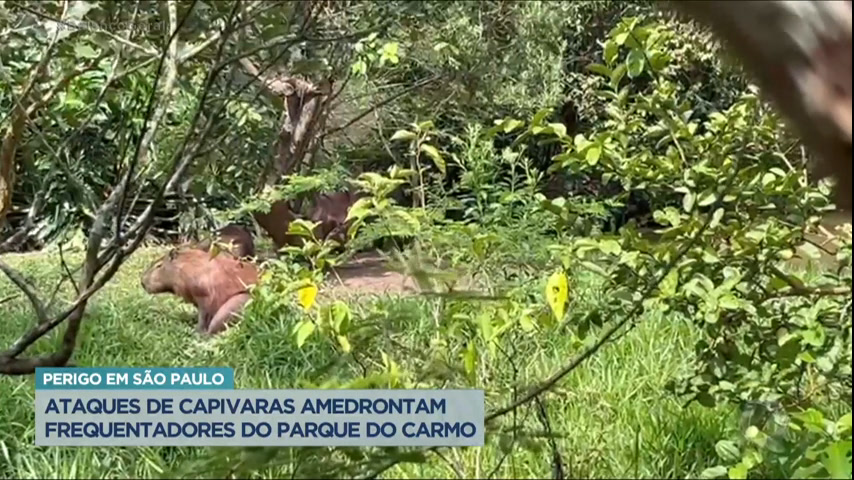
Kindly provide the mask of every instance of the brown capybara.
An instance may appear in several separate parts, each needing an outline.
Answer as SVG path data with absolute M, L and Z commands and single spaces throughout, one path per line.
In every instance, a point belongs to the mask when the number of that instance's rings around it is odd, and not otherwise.
M 258 271 L 254 264 L 236 259 L 227 255 L 218 255 L 213 257 L 207 252 L 194 248 L 185 248 L 172 250 L 152 264 L 142 275 L 141 282 L 145 291 L 150 294 L 171 293 L 196 306 L 198 310 L 197 331 L 211 335 L 221 332 L 232 319 L 235 313 L 239 312 L 250 298 L 248 288 L 258 282 Z
M 347 239 L 347 234 L 352 223 L 346 221 L 349 210 L 356 201 L 364 195 L 363 193 L 343 192 L 334 192 L 336 193 L 314 195 L 311 199 L 309 221 L 320 223 L 315 231 L 315 236 L 320 240 L 327 238 L 336 240 L 343 245 Z M 269 212 L 255 214 L 255 218 L 258 223 L 272 238 L 278 250 L 287 245 L 300 246 L 306 241 L 303 237 L 287 233 L 289 226 L 297 217 L 288 202 L 279 201 L 272 204 Z
M 298 245 L 298 236 L 287 233 L 291 222 L 296 218 L 288 202 L 281 200 L 272 203 L 269 212 L 255 212 L 254 217 L 258 223 L 271 237 L 276 248 L 279 249 L 287 245 Z
M 317 197 L 311 216 L 311 222 L 320 222 L 315 232 L 315 234 L 319 240 L 328 239 L 334 240 L 343 245 L 346 243 L 349 230 L 353 222 L 346 220 L 350 209 L 362 195 L 351 192 L 336 192 L 329 194 L 322 194 Z
M 216 236 L 217 242 L 231 245 L 231 253 L 238 258 L 250 258 L 255 256 L 255 248 L 253 238 L 250 232 L 242 226 L 237 224 L 228 224 L 217 231 Z M 204 240 L 197 245 L 197 248 L 208 251 L 211 246 L 211 240 Z

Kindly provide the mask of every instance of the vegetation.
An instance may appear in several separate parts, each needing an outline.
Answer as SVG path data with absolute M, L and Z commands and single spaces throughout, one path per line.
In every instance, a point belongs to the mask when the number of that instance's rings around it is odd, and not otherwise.
M 851 478 L 851 225 L 823 243 L 815 241 L 827 214 L 835 209 L 828 182 L 816 179 L 804 148 L 701 28 L 662 14 L 646 2 L 144 2 L 133 4 L 78 2 L 0 3 L 0 79 L 3 126 L 0 226 L 0 307 L 4 312 L 0 373 L 21 374 L 45 364 L 152 366 L 233 365 L 238 388 L 483 388 L 486 394 L 487 446 L 463 449 L 226 448 L 42 448 L 33 446 L 33 382 L 26 376 L 0 376 L 0 474 L 4 477 L 419 477 Z M 212 340 L 191 335 L 194 313 L 176 298 L 147 296 L 139 286 L 139 273 L 175 240 L 199 237 L 229 220 L 253 224 L 261 248 L 269 251 L 270 209 L 285 203 L 295 210 L 315 193 L 349 188 L 365 192 L 348 213 L 354 222 L 345 248 L 315 236 L 309 219 L 291 222 L 291 233 L 307 238 L 305 244 L 262 258 L 264 273 L 240 324 Z M 330 269 L 379 244 L 418 285 L 421 294 L 350 295 L 338 287 Z

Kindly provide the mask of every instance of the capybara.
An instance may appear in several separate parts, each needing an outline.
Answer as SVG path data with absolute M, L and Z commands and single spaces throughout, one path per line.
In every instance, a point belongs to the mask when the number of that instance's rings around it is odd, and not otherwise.
M 281 200 L 272 203 L 269 212 L 255 212 L 254 217 L 258 223 L 271 237 L 276 248 L 280 249 L 287 245 L 298 245 L 298 236 L 287 233 L 291 222 L 296 218 L 288 202 Z
M 255 248 L 253 238 L 250 232 L 242 226 L 237 224 L 228 224 L 217 231 L 216 238 L 219 243 L 227 244 L 231 244 L 231 253 L 238 258 L 255 257 Z M 205 240 L 196 245 L 203 250 L 209 250 L 211 245 L 211 240 Z
M 320 223 L 315 232 L 316 237 L 320 240 L 327 239 L 331 239 L 336 241 L 342 245 L 346 244 L 348 231 L 353 222 L 346 220 L 350 209 L 362 195 L 350 192 L 336 192 L 329 194 L 322 194 L 317 197 L 316 202 L 311 215 L 311 221 Z
M 236 259 L 226 255 L 213 256 L 202 250 L 194 248 L 183 248 L 172 250 L 152 264 L 142 275 L 141 282 L 145 291 L 150 294 L 171 293 L 196 306 L 198 310 L 197 331 L 211 335 L 221 332 L 232 319 L 235 313 L 239 312 L 250 298 L 248 288 L 258 282 L 258 272 L 254 264 Z
M 336 240 L 343 245 L 347 239 L 347 234 L 352 223 L 345 221 L 349 212 L 350 207 L 365 194 L 349 192 L 336 192 L 328 194 L 317 194 L 312 197 L 308 216 L 310 221 L 319 223 L 314 232 L 319 241 L 328 238 Z M 287 233 L 291 222 L 297 218 L 288 202 L 279 201 L 273 203 L 269 212 L 255 214 L 255 218 L 258 223 L 272 238 L 278 250 L 287 245 L 300 246 L 306 241 L 302 236 Z

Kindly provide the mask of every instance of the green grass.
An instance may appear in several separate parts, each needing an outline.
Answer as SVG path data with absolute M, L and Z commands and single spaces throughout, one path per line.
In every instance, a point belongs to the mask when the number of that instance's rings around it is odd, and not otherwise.
M 460 375 L 427 363 L 440 359 L 459 363 L 459 338 L 441 336 L 436 329 L 437 321 L 448 323 L 451 313 L 476 313 L 485 306 L 471 302 L 448 303 L 439 315 L 436 299 L 377 297 L 351 304 L 356 322 L 364 326 L 364 333 L 354 332 L 351 342 L 364 355 L 360 362 L 340 356 L 329 343 L 316 339 L 297 349 L 290 334 L 296 313 L 253 314 L 228 333 L 210 341 L 193 335 L 194 311 L 173 297 L 145 295 L 140 286 L 139 274 L 161 251 L 147 248 L 134 254 L 113 280 L 91 301 L 73 360 L 78 366 L 180 366 L 223 365 L 235 368 L 237 388 L 293 388 L 334 378 L 343 382 L 361 376 L 362 365 L 375 373 L 379 368 L 379 352 L 386 352 L 406 372 L 416 372 L 424 385 L 471 386 Z M 682 409 L 682 402 L 665 392 L 666 381 L 691 367 L 693 343 L 697 332 L 683 319 L 656 316 L 644 319 L 633 331 L 603 349 L 542 398 L 566 477 L 595 477 L 692 478 L 716 463 L 715 442 L 733 432 L 737 419 L 733 410 L 721 407 L 711 410 L 695 406 Z M 296 476 L 310 476 L 314 468 L 319 474 L 346 456 L 323 449 L 252 450 L 193 448 L 62 448 L 34 446 L 34 386 L 32 377 L 0 377 L 0 478 L 150 478 L 175 474 L 192 477 L 222 476 L 234 467 L 245 476 L 261 463 L 264 450 L 271 456 L 254 477 L 290 477 L 297 462 L 300 466 Z M 486 448 L 450 449 L 429 457 L 425 464 L 401 464 L 384 473 L 387 478 L 487 478 L 550 478 L 553 453 L 550 443 L 537 434 L 546 428 L 538 419 L 534 407 L 526 406 L 500 420 L 505 434 L 488 434 Z M 520 389 L 550 375 L 582 348 L 577 339 L 559 328 L 548 333 L 517 337 L 505 343 L 511 350 L 481 366 L 475 386 L 486 389 L 488 411 L 512 401 L 514 388 Z M 4 260 L 28 274 L 44 293 L 61 277 L 62 268 L 56 253 L 5 255 Z M 1 343 L 5 347 L 32 323 L 33 316 L 26 299 L 18 298 L 3 305 Z M 596 308 L 597 286 L 583 277 L 573 280 L 573 310 Z M 27 353 L 49 352 L 57 342 L 61 326 Z M 0 299 L 16 291 L 4 277 L 0 281 Z M 524 289 L 533 296 L 542 286 L 530 284 Z M 514 419 L 520 433 L 513 437 Z

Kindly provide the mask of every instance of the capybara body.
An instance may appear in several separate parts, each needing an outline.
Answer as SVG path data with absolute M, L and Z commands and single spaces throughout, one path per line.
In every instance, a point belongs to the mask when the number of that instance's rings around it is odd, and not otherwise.
M 308 218 L 311 222 L 320 222 L 314 232 L 319 241 L 330 237 L 343 245 L 347 239 L 347 234 L 352 223 L 345 221 L 352 205 L 364 194 L 349 192 L 335 192 L 327 194 L 318 194 L 312 197 Z M 297 217 L 289 203 L 284 201 L 279 201 L 272 204 L 269 212 L 255 214 L 255 218 L 258 223 L 271 237 L 278 250 L 287 245 L 296 246 L 302 245 L 305 239 L 297 235 L 287 233 L 290 225 Z
M 242 226 L 237 224 L 229 224 L 218 230 L 216 234 L 216 240 L 220 243 L 231 245 L 231 253 L 238 258 L 250 258 L 255 256 L 255 247 L 253 238 L 250 232 Z M 208 239 L 198 244 L 198 248 L 205 250 L 209 250 L 212 242 Z
M 334 240 L 343 245 L 347 242 L 347 237 L 352 221 L 347 221 L 349 210 L 361 196 L 350 192 L 336 192 L 329 194 L 323 194 L 318 197 L 311 216 L 311 221 L 320 223 L 315 233 L 318 239 L 329 239 Z
M 215 334 L 224 330 L 235 314 L 240 311 L 249 299 L 248 287 L 258 282 L 258 271 L 252 263 L 242 261 L 226 255 L 217 255 L 213 257 L 207 252 L 193 248 L 185 248 L 172 250 L 152 264 L 142 275 L 142 285 L 146 292 L 152 294 L 171 293 L 198 307 L 198 319 L 197 330 L 202 333 Z
M 270 212 L 256 212 L 254 216 L 259 225 L 270 235 L 276 248 L 280 249 L 287 245 L 298 245 L 298 236 L 287 233 L 291 222 L 296 218 L 288 202 L 284 201 L 278 201 L 271 204 Z

